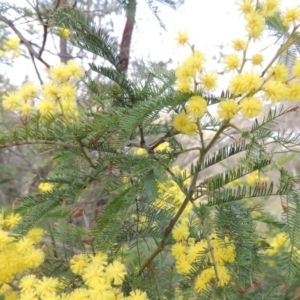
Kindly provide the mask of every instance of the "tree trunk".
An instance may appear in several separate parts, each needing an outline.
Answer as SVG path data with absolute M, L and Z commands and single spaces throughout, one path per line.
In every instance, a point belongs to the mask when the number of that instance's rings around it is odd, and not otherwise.
M 127 72 L 129 63 L 130 53 L 130 48 L 132 37 L 135 22 L 136 8 L 137 4 L 136 0 L 130 0 L 127 7 L 126 14 L 127 17 L 125 25 L 123 32 L 122 39 L 120 47 L 120 59 L 122 63 L 122 70 L 123 72 Z

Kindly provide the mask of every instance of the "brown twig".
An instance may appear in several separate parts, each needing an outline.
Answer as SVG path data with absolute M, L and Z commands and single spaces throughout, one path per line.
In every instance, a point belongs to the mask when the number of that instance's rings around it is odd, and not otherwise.
M 6 24 L 14 31 L 21 41 L 27 48 L 30 54 L 40 61 L 48 68 L 50 68 L 50 65 L 40 57 L 39 53 L 33 48 L 31 44 L 22 34 L 15 26 L 13 22 L 10 20 L 1 15 L 0 16 L 0 21 L 4 22 Z

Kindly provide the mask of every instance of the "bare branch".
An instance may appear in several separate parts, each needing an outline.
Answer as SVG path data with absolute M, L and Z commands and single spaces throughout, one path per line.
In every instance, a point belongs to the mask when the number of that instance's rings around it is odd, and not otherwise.
M 50 65 L 41 58 L 38 52 L 35 51 L 31 44 L 22 34 L 15 26 L 13 22 L 10 20 L 1 15 L 0 16 L 0 21 L 2 21 L 10 27 L 16 34 L 22 42 L 27 48 L 30 54 L 40 61 L 48 68 L 50 68 Z

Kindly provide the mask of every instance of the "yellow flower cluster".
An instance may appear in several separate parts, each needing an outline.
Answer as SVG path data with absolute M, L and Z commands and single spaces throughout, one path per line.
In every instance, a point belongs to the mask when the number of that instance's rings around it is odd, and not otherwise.
M 196 278 L 194 288 L 197 293 L 200 293 L 203 289 L 207 289 L 213 280 L 217 280 L 218 286 L 223 286 L 228 284 L 231 277 L 228 268 L 224 265 L 235 261 L 235 246 L 226 238 L 224 242 L 220 240 L 213 234 L 209 236 L 210 246 L 206 240 L 195 241 L 195 239 L 191 238 L 188 226 L 186 222 L 180 222 L 172 231 L 173 236 L 177 243 L 172 246 L 172 254 L 176 261 L 176 269 L 179 274 L 186 275 L 190 273 L 193 268 L 193 264 L 197 264 L 197 261 L 201 260 L 205 257 L 205 261 L 215 264 L 215 268 L 214 266 L 204 269 Z
M 232 45 L 235 52 L 224 57 L 224 72 L 235 72 L 228 84 L 228 89 L 234 97 L 233 99 L 221 99 L 218 108 L 218 114 L 220 118 L 226 121 L 230 120 L 238 113 L 247 118 L 253 118 L 258 116 L 263 110 L 262 100 L 276 102 L 285 100 L 295 102 L 300 102 L 300 60 L 296 61 L 292 69 L 292 75 L 289 76 L 288 68 L 284 64 L 276 63 L 270 65 L 264 70 L 258 72 L 253 70 L 253 68 L 261 67 L 264 60 L 264 55 L 257 53 L 248 58 L 247 51 L 252 41 L 261 38 L 265 29 L 265 18 L 272 16 L 279 11 L 279 0 L 266 0 L 259 3 L 253 0 L 239 0 L 239 8 L 245 18 L 247 37 L 246 39 L 233 39 Z M 176 130 L 189 135 L 193 135 L 197 132 L 199 121 L 206 112 L 207 108 L 205 97 L 205 93 L 213 91 L 217 86 L 217 81 L 218 77 L 216 73 L 205 70 L 204 64 L 206 60 L 204 54 L 190 46 L 187 42 L 183 42 L 183 34 L 179 33 L 177 39 L 180 44 L 187 44 L 191 47 L 192 55 L 185 60 L 176 70 L 175 74 L 177 79 L 176 84 L 177 90 L 184 92 L 191 92 L 195 95 L 189 99 L 186 108 L 187 113 L 182 112 L 175 116 L 173 125 Z M 288 9 L 281 15 L 281 19 L 284 25 L 288 27 L 298 28 L 300 24 L 300 8 L 297 7 Z M 251 63 L 252 71 L 243 72 L 245 68 Z M 198 95 L 200 90 L 202 97 Z M 189 110 L 197 113 L 192 114 Z M 197 100 L 191 100 L 197 97 Z
M 286 234 L 282 232 L 278 234 L 273 238 L 272 238 L 270 242 L 270 246 L 271 248 L 266 251 L 269 256 L 274 255 L 278 253 L 280 249 L 281 249 L 285 246 L 287 250 L 289 246 L 289 242 L 287 234 Z
M 70 30 L 65 28 L 59 28 L 58 33 L 58 35 L 66 40 L 69 40 L 70 32 Z
M 52 191 L 53 187 L 53 184 L 45 182 L 45 183 L 43 182 L 39 184 L 38 189 L 42 192 L 47 192 Z
M 269 181 L 269 177 L 267 176 L 263 176 L 259 170 L 257 170 L 253 172 L 246 175 L 246 181 L 248 185 L 253 186 L 254 186 L 261 182 L 265 182 Z
M 29 231 L 26 236 L 19 239 L 15 236 L 9 235 L 9 230 L 11 229 L 22 219 L 20 215 L 12 213 L 7 216 L 3 211 L 0 217 L 0 262 L 1 266 L 0 271 L 0 286 L 14 282 L 21 275 L 25 272 L 36 268 L 44 262 L 44 253 L 41 249 L 37 249 L 35 245 L 40 242 L 45 230 L 38 228 L 34 228 Z
M 136 289 L 130 292 L 130 296 L 124 296 L 121 290 L 121 286 L 127 273 L 125 266 L 117 260 L 109 264 L 107 260 L 107 255 L 100 252 L 95 255 L 89 255 L 81 254 L 73 256 L 70 262 L 70 267 L 73 273 L 82 278 L 84 284 L 77 288 L 73 288 L 70 293 L 62 292 L 63 288 L 67 288 L 66 283 L 60 282 L 58 278 L 44 276 L 40 278 L 32 274 L 28 274 L 14 279 L 15 274 L 20 275 L 24 272 L 23 268 L 27 266 L 26 270 L 37 267 L 44 261 L 40 257 L 39 253 L 31 253 L 33 244 L 39 242 L 44 232 L 40 229 L 33 229 L 28 234 L 25 241 L 25 237 L 19 242 L 15 242 L 11 237 L 11 241 L 4 241 L 4 237 L 0 233 L 0 238 L 4 243 L 2 247 L 9 247 L 4 244 L 10 243 L 17 246 L 17 251 L 13 251 L 12 256 L 15 260 L 10 260 L 2 261 L 1 257 L 3 250 L 0 251 L 0 259 L 3 263 L 0 273 L 0 294 L 4 295 L 4 299 L 9 300 L 30 300 L 34 299 L 49 300 L 79 300 L 83 299 L 98 300 L 148 300 L 147 294 L 140 290 Z M 13 286 L 18 290 L 14 292 L 10 284 L 14 278 Z M 8 270 L 16 270 L 12 276 Z M 18 269 L 14 268 L 18 261 Z M 23 253 L 25 256 L 18 258 Z M 10 246 L 10 252 L 14 247 Z M 5 272 L 6 276 L 1 275 Z
M 22 53 L 22 50 L 20 48 L 20 39 L 17 37 L 10 37 L 4 41 L 0 50 L 0 57 L 4 57 L 9 56 L 12 58 L 14 58 L 18 56 Z
M 69 61 L 65 64 L 61 64 L 55 68 L 50 68 L 50 77 L 53 81 L 43 84 L 41 94 L 33 83 L 26 83 L 18 91 L 12 92 L 8 92 L 3 98 L 2 105 L 6 110 L 15 111 L 26 117 L 37 110 L 42 117 L 50 114 L 54 115 L 57 114 L 63 117 L 65 122 L 69 118 L 78 118 L 78 113 L 76 101 L 77 93 L 77 89 L 75 82 L 81 79 L 84 74 L 84 70 L 80 65 L 73 61 Z M 34 105 L 38 102 L 37 106 Z
M 99 252 L 95 255 L 86 255 L 84 254 L 76 255 L 71 259 L 70 266 L 72 272 L 82 278 L 86 287 L 74 289 L 71 294 L 67 295 L 62 299 L 82 299 L 103 300 L 107 299 L 136 300 L 147 300 L 148 298 L 145 292 L 138 290 L 133 290 L 128 297 L 124 296 L 121 290 L 121 286 L 127 273 L 125 265 L 117 261 L 108 264 L 107 255 L 103 253 Z

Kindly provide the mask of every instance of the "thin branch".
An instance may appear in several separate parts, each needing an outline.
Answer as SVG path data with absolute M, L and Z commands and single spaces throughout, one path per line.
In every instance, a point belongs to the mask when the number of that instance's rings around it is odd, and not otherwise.
M 40 61 L 48 68 L 50 68 L 50 65 L 40 57 L 38 52 L 35 51 L 31 44 L 22 34 L 15 26 L 13 22 L 10 20 L 1 15 L 0 16 L 0 21 L 1 21 L 8 25 L 16 34 L 22 42 L 27 48 L 30 54 Z
M 39 80 L 41 84 L 42 85 L 43 85 L 43 81 L 41 77 L 35 62 L 35 60 L 34 56 L 30 53 L 30 54 L 34 67 L 35 70 Z

